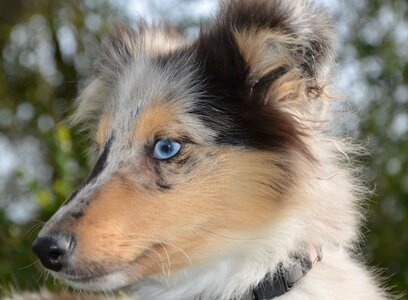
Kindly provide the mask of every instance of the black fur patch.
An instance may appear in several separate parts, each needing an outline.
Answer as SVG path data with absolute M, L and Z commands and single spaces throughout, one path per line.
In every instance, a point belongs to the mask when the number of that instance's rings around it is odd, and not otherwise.
M 106 164 L 106 160 L 107 160 L 109 154 L 112 141 L 112 138 L 110 138 L 106 144 L 104 149 L 87 179 L 85 180 L 84 185 L 88 184 L 90 182 L 96 178 L 102 171 L 104 168 Z
M 84 182 L 75 190 L 63 204 L 63 206 L 68 204 L 71 200 L 73 200 L 78 193 L 83 188 L 93 180 L 101 173 L 105 166 L 109 154 L 112 141 L 111 137 L 106 144 L 104 149 L 102 153 L 98 159 L 90 174 Z
M 266 92 L 271 83 L 282 76 L 287 72 L 286 66 L 270 72 L 254 84 L 251 80 L 251 72 L 234 39 L 232 32 L 224 27 L 220 27 L 207 34 L 203 33 L 197 42 L 195 50 L 197 59 L 197 67 L 201 66 L 201 81 L 205 83 L 205 89 L 194 110 L 190 112 L 201 119 L 207 126 L 217 132 L 216 143 L 263 149 L 271 149 L 278 150 L 293 148 L 308 154 L 307 148 L 301 138 L 301 129 L 298 123 L 288 114 L 280 110 L 273 100 L 265 105 Z
M 179 50 L 157 59 L 157 65 L 165 69 L 170 68 L 175 65 L 184 65 L 191 64 L 191 56 L 195 56 L 194 68 L 199 70 L 198 75 L 200 84 L 196 87 L 194 82 L 192 88 L 199 91 L 202 96 L 197 99 L 194 108 L 189 112 L 197 117 L 208 127 L 216 132 L 215 142 L 218 144 L 239 146 L 263 149 L 275 149 L 294 148 L 307 153 L 307 149 L 300 138 L 302 133 L 296 121 L 288 114 L 279 110 L 277 106 L 272 104 L 264 105 L 264 98 L 268 83 L 282 76 L 286 72 L 283 68 L 267 74 L 265 79 L 261 79 L 258 83 L 252 86 L 250 82 L 250 70 L 235 41 L 231 31 L 221 28 L 214 32 L 201 34 L 199 40 L 190 48 Z

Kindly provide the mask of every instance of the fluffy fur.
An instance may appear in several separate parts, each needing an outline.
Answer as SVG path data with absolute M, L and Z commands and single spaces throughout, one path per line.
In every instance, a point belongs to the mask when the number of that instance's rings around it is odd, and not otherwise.
M 101 53 L 94 65 L 94 75 L 78 99 L 78 108 L 71 121 L 90 127 L 100 156 L 90 176 L 45 225 L 40 235 L 75 241 L 75 248 L 65 256 L 63 269 L 52 274 L 78 289 L 107 291 L 126 286 L 132 299 L 239 299 L 258 284 L 267 273 L 275 271 L 279 263 L 290 265 L 292 255 L 304 251 L 311 245 L 322 248 L 323 259 L 289 292 L 278 299 L 384 299 L 388 296 L 378 285 L 372 273 L 357 260 L 354 250 L 359 237 L 362 217 L 360 206 L 365 192 L 355 175 L 347 154 L 355 150 L 350 144 L 329 135 L 327 131 L 331 121 L 329 88 L 334 58 L 334 32 L 327 12 L 306 1 L 266 0 L 231 0 L 223 2 L 210 28 L 203 29 L 194 42 L 186 42 L 167 27 L 141 25 L 137 30 L 121 27 L 102 45 Z M 154 143 L 162 137 L 182 143 L 181 153 L 166 161 L 157 161 L 151 156 Z

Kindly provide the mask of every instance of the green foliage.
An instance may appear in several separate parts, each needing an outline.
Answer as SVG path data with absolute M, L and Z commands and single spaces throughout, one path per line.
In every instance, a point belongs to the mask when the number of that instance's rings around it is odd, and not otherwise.
M 407 21 L 408 13 L 408 6 L 406 1 L 389 1 L 371 0 L 368 6 L 362 10 L 352 29 L 355 34 L 348 37 L 350 44 L 355 47 L 357 60 L 362 62 L 363 70 L 362 74 L 366 87 L 360 86 L 365 90 L 366 106 L 361 113 L 362 119 L 360 130 L 360 138 L 368 141 L 368 147 L 371 155 L 366 161 L 374 192 L 369 209 L 366 255 L 372 265 L 386 268 L 385 274 L 392 275 L 391 284 L 396 286 L 396 291 L 405 291 L 408 287 L 408 220 L 408 91 L 408 25 Z M 375 38 L 367 37 L 366 31 L 373 33 Z
M 63 121 L 71 111 L 72 103 L 77 91 L 78 81 L 88 72 L 90 59 L 96 54 L 95 47 L 116 19 L 123 22 L 126 17 L 121 9 L 112 6 L 109 1 L 45 1 L 0 0 L 0 47 L 2 54 L 0 68 L 0 161 L 0 196 L 0 286 L 15 288 L 19 290 L 34 289 L 44 285 L 52 286 L 50 282 L 43 282 L 43 278 L 36 268 L 35 258 L 31 252 L 31 244 L 43 221 L 47 220 L 86 175 L 89 168 L 85 154 L 89 141 L 86 136 L 74 133 Z M 407 26 L 408 8 L 405 0 L 368 0 L 365 5 L 357 6 L 350 0 L 348 4 L 357 17 L 352 20 L 351 29 L 346 37 L 344 49 L 349 48 L 360 64 L 355 66 L 362 73 L 356 91 L 363 90 L 364 98 L 360 103 L 362 120 L 359 133 L 362 140 L 369 140 L 368 146 L 372 155 L 365 160 L 376 192 L 371 200 L 366 251 L 366 256 L 372 265 L 387 268 L 386 274 L 392 275 L 391 282 L 400 292 L 408 289 L 408 212 L 408 57 L 403 28 L 408 41 Z M 197 24 L 194 20 L 179 17 L 179 27 L 186 31 Z M 345 51 L 342 60 L 347 61 L 350 51 Z M 178 0 L 182 6 L 187 5 L 188 1 Z M 365 33 L 371 31 L 375 38 Z
M 30 248 L 30 243 L 25 233 L 25 229 L 15 224 L 11 224 L 9 220 L 6 219 L 3 212 L 0 213 L 0 225 L 2 229 L 0 232 L 0 238 L 1 242 L 0 253 L 1 260 L 0 267 L 0 286 L 9 288 L 10 287 L 16 288 L 21 287 L 25 288 L 29 287 L 33 288 L 32 284 L 36 282 L 36 275 L 31 268 L 26 268 L 28 272 L 24 270 L 24 267 L 32 265 L 35 260 L 33 255 L 26 250 Z
M 89 143 L 84 136 L 76 134 L 74 142 L 71 130 L 63 121 L 70 112 L 73 100 L 77 92 L 78 81 L 90 56 L 84 49 L 95 49 L 100 36 L 104 35 L 112 20 L 109 16 L 120 14 L 103 0 L 95 4 L 85 4 L 77 5 L 69 1 L 15 1 L 10 15 L 2 16 L 0 30 L 0 46 L 3 51 L 2 66 L 0 73 L 0 136 L 3 142 L 12 146 L 12 151 L 16 151 L 17 167 L 6 176 L 6 181 L 0 183 L 0 286 L 19 289 L 33 289 L 43 285 L 40 274 L 36 269 L 36 259 L 31 252 L 31 244 L 42 224 L 39 220 L 47 220 L 86 175 L 89 168 L 86 158 L 85 151 Z M 34 207 L 31 218 L 38 221 L 15 219 L 15 211 L 24 209 L 26 196 Z M 63 50 L 64 40 L 68 37 L 76 46 L 71 53 Z M 26 161 L 24 155 L 33 156 L 30 161 Z M 8 1 L 3 1 L 0 5 L 4 7 Z M 26 147 L 26 153 L 18 151 Z M 4 160 L 12 158 L 6 156 Z M 26 140 L 22 145 L 21 140 Z

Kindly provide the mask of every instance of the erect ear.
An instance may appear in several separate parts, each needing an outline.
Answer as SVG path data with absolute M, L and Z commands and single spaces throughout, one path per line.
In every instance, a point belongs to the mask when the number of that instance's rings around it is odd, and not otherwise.
M 108 87 L 101 79 L 97 77 L 92 79 L 79 94 L 75 102 L 75 111 L 68 119 L 69 125 L 74 126 L 80 124 L 84 125 L 82 129 L 85 130 L 93 129 L 93 128 L 99 117 L 109 97 L 109 91 Z
M 263 102 L 273 99 L 277 101 L 301 100 L 311 94 L 319 94 L 327 82 L 334 58 L 334 39 L 333 28 L 328 15 L 325 11 L 312 6 L 308 1 L 268 0 L 230 0 L 223 2 L 214 26 L 208 32 L 202 32 L 197 42 L 199 55 L 205 56 L 206 67 L 214 73 L 218 80 L 235 80 L 238 89 L 241 85 L 241 94 L 250 93 L 252 99 Z M 249 88 L 249 92 L 242 89 L 243 82 Z
M 138 32 L 127 26 L 121 25 L 117 25 L 115 29 L 111 35 L 104 39 L 98 53 L 97 59 L 94 61 L 93 68 L 94 74 L 107 84 L 114 84 L 119 76 L 127 65 L 136 57 L 140 55 L 139 46 L 141 42 L 140 33 L 145 30 L 142 23 Z
M 141 24 L 139 32 L 134 30 L 128 26 L 118 25 L 112 33 L 102 42 L 92 66 L 91 75 L 83 89 L 80 92 L 75 102 L 75 111 L 69 119 L 71 125 L 83 124 L 83 130 L 92 129 L 109 101 L 113 87 L 127 65 L 138 55 L 138 51 L 140 36 L 143 27 Z

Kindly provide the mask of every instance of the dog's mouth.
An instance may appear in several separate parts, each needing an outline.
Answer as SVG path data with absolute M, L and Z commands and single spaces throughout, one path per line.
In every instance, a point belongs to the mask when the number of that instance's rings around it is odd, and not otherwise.
M 129 284 L 129 278 L 125 270 L 121 271 L 117 271 L 104 274 L 100 274 L 91 276 L 87 275 L 78 275 L 74 276 L 61 273 L 54 274 L 55 276 L 74 288 L 81 290 L 96 291 L 111 291 L 125 286 Z
M 94 291 L 109 291 L 127 286 L 138 276 L 133 273 L 137 273 L 138 265 L 140 261 L 149 257 L 151 251 L 159 251 L 162 245 L 158 243 L 155 243 L 146 248 L 142 253 L 138 255 L 131 261 L 127 263 L 123 263 L 118 266 L 116 265 L 114 269 L 107 268 L 94 263 L 81 263 L 81 268 L 72 266 L 65 271 L 59 272 L 50 272 L 58 279 L 62 280 L 71 286 L 78 289 Z
M 114 273 L 113 271 L 112 273 L 108 273 L 91 276 L 87 275 L 82 276 L 80 275 L 73 276 L 73 275 L 64 274 L 60 274 L 58 275 L 64 279 L 64 280 L 68 282 L 72 282 L 78 284 L 85 284 L 100 280 L 101 278 L 109 276 L 109 275 Z
M 52 275 L 72 287 L 79 290 L 94 291 L 110 291 L 124 287 L 130 284 L 132 276 L 131 275 L 137 268 L 137 263 L 136 261 L 123 265 L 112 270 L 105 268 L 99 268 L 96 271 L 95 264 L 90 265 L 88 269 L 86 264 L 83 264 L 80 269 L 73 267 L 68 270 L 60 272 L 55 272 L 51 271 Z

